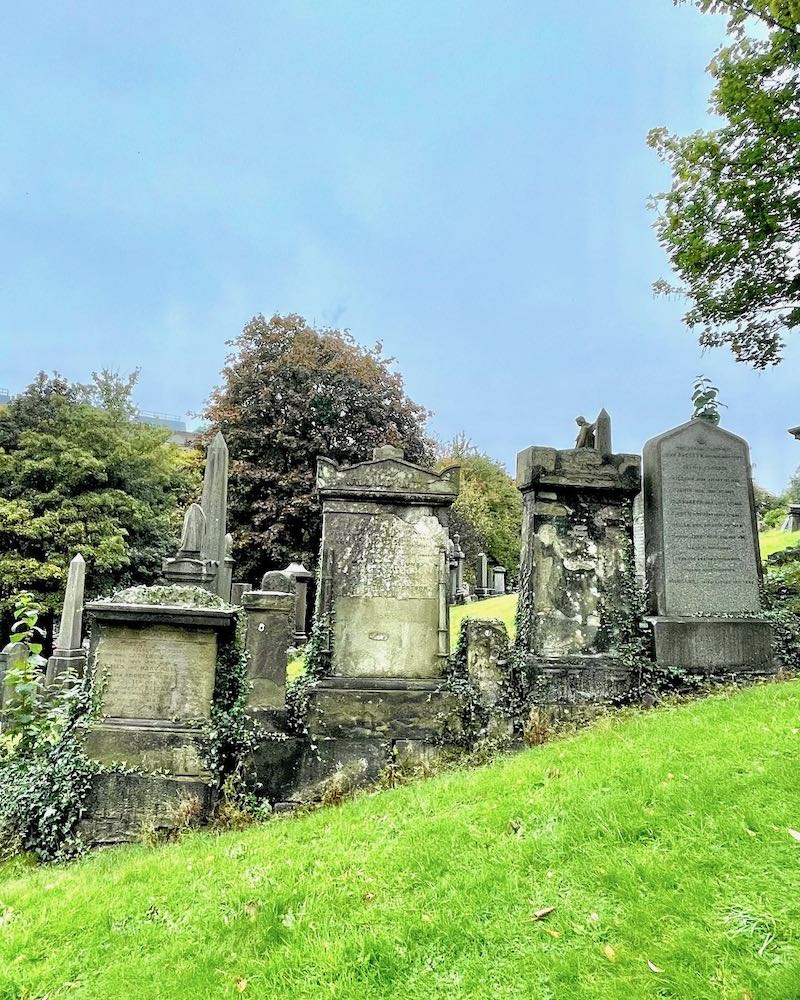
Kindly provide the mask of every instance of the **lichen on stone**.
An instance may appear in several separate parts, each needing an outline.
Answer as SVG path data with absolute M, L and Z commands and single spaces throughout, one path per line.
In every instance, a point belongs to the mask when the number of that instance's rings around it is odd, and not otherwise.
M 115 592 L 109 602 L 133 605 L 154 605 L 193 608 L 227 609 L 233 607 L 217 595 L 211 593 L 200 587 L 185 585 L 140 585 Z

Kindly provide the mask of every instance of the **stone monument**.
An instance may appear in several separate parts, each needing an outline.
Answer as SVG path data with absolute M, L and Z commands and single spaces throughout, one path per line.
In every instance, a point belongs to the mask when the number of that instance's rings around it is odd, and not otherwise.
M 338 760 L 365 759 L 366 773 L 374 773 L 385 764 L 387 743 L 426 740 L 440 732 L 454 700 L 439 689 L 449 653 L 447 542 L 449 510 L 458 493 L 459 470 L 453 467 L 439 474 L 406 461 L 402 450 L 388 446 L 374 449 L 372 460 L 345 469 L 327 458 L 318 459 L 317 484 L 323 503 L 322 572 L 316 613 L 328 636 L 328 673 L 312 691 L 309 730 L 320 751 L 322 768 Z
M 794 503 L 789 503 L 788 508 L 787 515 L 782 525 L 782 531 L 787 532 L 795 532 L 800 531 L 800 504 Z
M 46 679 L 48 686 L 55 684 L 62 675 L 71 674 L 75 676 L 82 676 L 87 658 L 82 645 L 82 633 L 85 569 L 85 562 L 80 552 L 72 560 L 70 564 L 58 635 L 53 653 L 48 660 Z
M 491 591 L 489 584 L 489 569 L 488 558 L 485 553 L 479 553 L 477 557 L 476 568 L 476 586 L 475 593 L 477 598 L 490 597 Z
M 606 622 L 611 607 L 626 607 L 625 586 L 633 577 L 633 499 L 640 490 L 641 464 L 638 454 L 613 454 L 610 437 L 610 419 L 604 409 L 594 424 L 580 423 L 581 429 L 592 426 L 580 447 L 563 450 L 533 446 L 517 454 L 517 485 L 524 495 L 517 644 L 529 651 L 541 702 L 568 704 L 608 700 L 626 690 L 634 682 L 617 658 Z
M 129 839 L 143 822 L 168 820 L 168 812 L 180 798 L 197 797 L 205 808 L 209 807 L 212 788 L 211 776 L 202 763 L 198 745 L 202 724 L 211 717 L 220 634 L 233 629 L 233 609 L 227 606 L 195 606 L 189 602 L 174 604 L 139 603 L 149 595 L 148 587 L 119 592 L 113 599 L 85 605 L 92 624 L 89 663 L 95 690 L 100 694 L 100 720 L 91 724 L 84 739 L 87 755 L 103 763 L 124 762 L 136 775 L 99 775 L 86 828 L 90 839 L 100 843 Z
M 282 571 L 294 581 L 296 590 L 295 616 L 293 641 L 296 646 L 304 644 L 308 638 L 306 627 L 308 612 L 308 591 L 313 575 L 302 563 L 292 562 Z
M 284 710 L 285 705 L 287 662 L 287 651 L 295 620 L 295 582 L 285 571 L 267 572 L 262 579 L 260 589 L 247 592 L 242 595 L 242 602 L 248 616 L 246 646 L 248 654 L 248 675 L 252 686 L 248 699 L 248 706 L 252 714 L 262 711 Z
M 230 577 L 226 572 L 226 557 L 230 557 L 230 548 L 227 538 L 227 497 L 229 456 L 228 447 L 222 434 L 219 430 L 208 447 L 201 504 L 206 520 L 205 542 L 202 555 L 215 566 L 215 583 L 212 590 L 226 601 L 230 599 Z
M 644 449 L 644 505 L 646 568 L 657 661 L 668 666 L 710 673 L 769 672 L 772 668 L 771 627 L 761 619 L 761 568 L 748 444 L 743 439 L 702 419 L 694 419 L 647 442 Z

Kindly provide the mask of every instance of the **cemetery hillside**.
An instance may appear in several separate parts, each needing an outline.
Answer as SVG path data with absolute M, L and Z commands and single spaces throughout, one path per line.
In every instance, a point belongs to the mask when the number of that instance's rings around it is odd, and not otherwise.
M 600 0 L 596 4 L 308 2 L 178 6 L 177 4 L 8 6 L 7 151 L 0 163 L 0 421 L 0 1000 L 322 1000 L 800 1000 L 800 417 L 796 389 L 800 318 L 800 0 Z
M 800 803 L 796 794 L 800 709 L 800 685 L 771 683 L 678 706 L 607 717 L 587 731 L 472 770 L 457 770 L 316 812 L 233 833 L 186 833 L 178 843 L 158 848 L 130 847 L 101 852 L 71 865 L 36 869 L 22 859 L 0 868 L 0 997 L 138 998 L 255 997 L 314 998 L 568 997 L 577 1000 L 747 997 L 784 1000 L 797 996 L 800 982 Z

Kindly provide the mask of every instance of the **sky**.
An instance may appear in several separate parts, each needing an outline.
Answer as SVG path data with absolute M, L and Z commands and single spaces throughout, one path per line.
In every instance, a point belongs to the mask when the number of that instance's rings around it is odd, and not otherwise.
M 727 404 L 722 425 L 750 440 L 757 482 L 777 492 L 800 463 L 800 446 L 785 430 L 800 423 L 797 377 L 800 343 L 791 344 L 780 367 L 758 374 L 720 350 L 703 354 L 681 320 L 686 303 L 653 297 L 652 282 L 670 271 L 655 237 L 647 197 L 668 186 L 670 174 L 644 142 L 649 128 L 662 125 L 681 133 L 709 126 L 707 63 L 724 36 L 724 20 L 666 0 L 595 0 L 577 5 L 541 0 L 347 0 L 106 4 L 43 1 L 4 6 L 0 80 L 0 385 L 17 393 L 43 368 L 83 382 L 93 369 L 142 370 L 136 398 L 142 408 L 181 416 L 199 411 L 218 378 L 230 341 L 254 313 L 297 312 L 319 324 L 347 327 L 366 346 L 380 339 L 404 375 L 408 394 L 434 412 L 429 429 L 444 441 L 460 432 L 513 469 L 516 452 L 530 445 L 571 447 L 577 414 L 612 413 L 615 451 L 639 451 L 646 439 L 688 419 L 693 376 L 707 373 Z

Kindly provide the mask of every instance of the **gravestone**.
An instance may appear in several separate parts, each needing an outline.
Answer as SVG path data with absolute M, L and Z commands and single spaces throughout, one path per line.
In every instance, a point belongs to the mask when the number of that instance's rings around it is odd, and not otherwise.
M 760 594 L 761 566 L 748 444 L 743 439 L 704 420 L 696 418 L 647 442 L 644 449 L 644 507 L 646 563 L 650 610 L 653 620 L 657 662 L 670 666 L 708 672 L 771 671 L 771 626 L 758 616 L 762 609 Z
M 308 594 L 310 583 L 314 575 L 301 563 L 291 562 L 283 572 L 293 579 L 296 588 L 295 616 L 293 642 L 298 646 L 304 644 L 308 638 L 306 627 L 308 612 Z
M 184 586 L 197 586 L 214 593 L 216 566 L 204 556 L 206 528 L 206 519 L 203 509 L 199 504 L 193 503 L 187 509 L 184 516 L 183 527 L 178 549 L 175 556 L 164 560 L 162 564 L 162 575 L 169 584 Z
M 69 570 L 58 635 L 53 653 L 48 660 L 46 679 L 48 686 L 52 686 L 64 675 L 82 676 L 87 659 L 82 644 L 82 635 L 85 565 L 83 556 L 79 553 L 71 561 Z
M 643 494 L 639 493 L 633 500 L 633 532 L 634 562 L 637 585 L 644 591 L 646 587 L 645 552 L 644 502 Z
M 492 593 L 497 596 L 504 595 L 506 590 L 506 568 L 502 566 L 494 566 L 492 570 Z
M 230 579 L 226 573 L 226 558 L 229 554 L 229 547 L 227 539 L 227 499 L 229 458 L 228 447 L 222 434 L 219 430 L 208 447 L 201 504 L 205 516 L 206 524 L 203 556 L 213 564 L 215 571 L 215 582 L 213 591 L 227 601 L 230 597 L 229 585 Z
M 479 599 L 490 595 L 488 556 L 484 553 L 479 553 L 477 557 L 476 568 L 476 581 L 475 594 Z
M 458 493 L 458 468 L 438 473 L 407 462 L 400 449 L 385 447 L 373 451 L 373 459 L 345 469 L 327 458 L 318 459 L 317 484 L 323 503 L 322 569 L 316 614 L 326 639 L 327 675 L 312 689 L 309 731 L 320 750 L 322 769 L 338 760 L 366 759 L 366 774 L 373 774 L 385 765 L 387 740 L 425 740 L 440 731 L 451 699 L 439 690 L 449 654 L 448 585 L 448 512 Z
M 243 604 L 248 616 L 246 644 L 248 654 L 248 676 L 252 686 L 248 699 L 248 707 L 255 712 L 267 710 L 281 710 L 285 708 L 287 652 L 295 618 L 295 582 L 286 572 L 276 571 L 264 574 L 260 589 L 243 594 Z
M 517 455 L 517 485 L 523 494 L 523 514 L 517 644 L 529 654 L 538 700 L 545 705 L 589 705 L 610 700 L 629 690 L 635 680 L 622 662 L 609 636 L 611 614 L 634 618 L 635 613 L 628 588 L 633 579 L 633 499 L 641 489 L 640 456 L 612 453 L 609 416 L 603 409 L 594 425 L 583 424 L 579 436 L 582 446 L 563 450 L 534 446 Z M 591 426 L 592 434 L 582 433 Z
M 99 776 L 93 797 L 95 812 L 87 817 L 84 829 L 88 838 L 101 843 L 130 839 L 158 801 L 161 821 L 179 799 L 196 796 L 203 804 L 210 801 L 211 778 L 202 761 L 199 744 L 203 724 L 211 715 L 220 635 L 233 628 L 233 609 L 227 606 L 194 606 L 187 588 L 174 604 L 141 603 L 150 593 L 163 594 L 163 588 L 136 588 L 116 594 L 112 600 L 88 603 L 85 609 L 92 623 L 89 662 L 96 692 L 100 693 L 99 720 L 91 724 L 85 736 L 86 755 L 102 763 L 123 762 L 136 773 L 127 784 L 120 776 Z M 158 796 L 147 780 L 158 771 Z M 166 800 L 161 794 L 168 787 Z
M 787 515 L 782 525 L 782 531 L 787 532 L 795 532 L 800 531 L 800 504 L 794 503 L 789 503 L 788 508 Z

